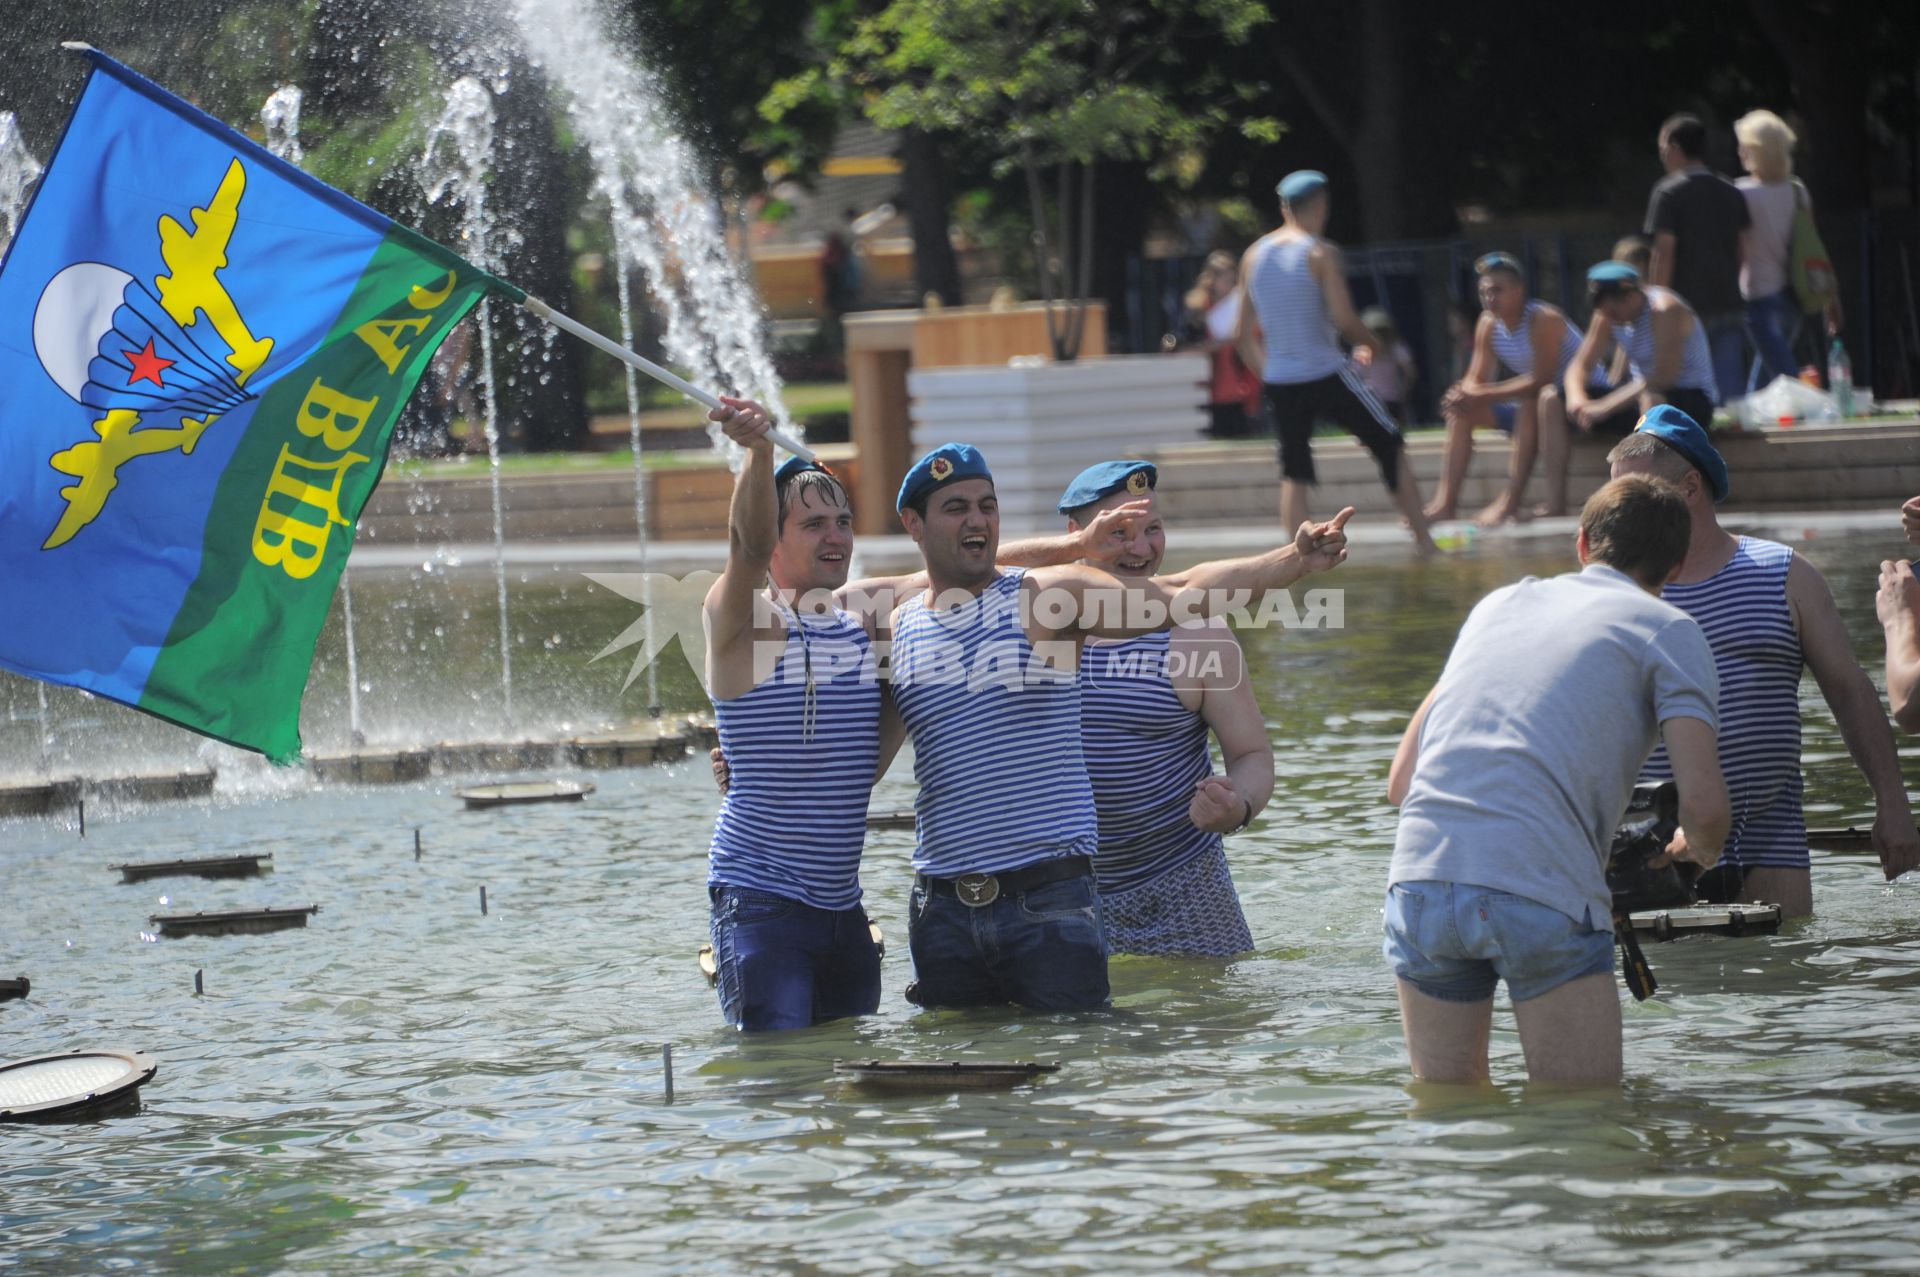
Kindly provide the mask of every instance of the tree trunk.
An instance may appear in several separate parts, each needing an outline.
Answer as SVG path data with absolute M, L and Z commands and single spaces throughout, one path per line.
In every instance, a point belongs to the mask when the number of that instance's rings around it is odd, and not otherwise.
M 951 241 L 951 184 L 942 138 L 912 127 L 904 132 L 898 154 L 902 165 L 902 197 L 906 207 L 913 242 L 916 293 L 922 298 L 934 292 L 948 305 L 960 305 L 963 300 L 960 272 Z
M 1850 27 L 1844 12 L 1826 8 L 1811 14 L 1803 0 L 1748 0 L 1754 19 L 1789 70 L 1810 143 L 1805 175 L 1817 210 L 1850 213 L 1871 207 L 1871 185 L 1867 123 L 1867 77 L 1856 43 L 1843 37 Z
M 1406 210 L 1402 184 L 1403 164 L 1401 130 L 1405 42 L 1401 33 L 1412 15 L 1391 0 L 1364 0 L 1361 15 L 1361 106 L 1351 148 L 1364 238 L 1373 244 L 1406 237 Z
M 1127 267 L 1143 248 L 1154 203 L 1154 193 L 1144 161 L 1104 161 L 1099 167 L 1098 215 L 1094 230 L 1094 262 L 1090 295 L 1106 304 L 1109 349 L 1130 348 L 1128 316 L 1132 297 Z M 1147 349 L 1153 349 L 1162 325 L 1157 314 L 1150 316 L 1146 334 Z

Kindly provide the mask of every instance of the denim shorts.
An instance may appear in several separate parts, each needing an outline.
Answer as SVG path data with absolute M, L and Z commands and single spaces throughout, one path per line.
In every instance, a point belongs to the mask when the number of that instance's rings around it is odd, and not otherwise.
M 1596 930 L 1560 911 L 1527 898 L 1474 885 L 1439 881 L 1409 881 L 1392 884 L 1386 898 L 1383 952 L 1397 976 L 1431 998 L 1472 1004 L 1490 999 L 1499 980 L 1505 979 L 1513 1001 L 1533 999 L 1573 980 L 1613 970 L 1615 940 L 1611 932 Z

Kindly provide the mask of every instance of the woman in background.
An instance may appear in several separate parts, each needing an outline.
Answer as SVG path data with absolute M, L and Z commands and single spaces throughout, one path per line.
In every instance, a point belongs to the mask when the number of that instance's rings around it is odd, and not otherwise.
M 1801 324 L 1802 309 L 1792 287 L 1790 247 L 1796 211 L 1803 207 L 1812 215 L 1808 189 L 1793 176 L 1791 155 L 1797 136 L 1775 113 L 1762 109 L 1748 113 L 1734 123 L 1739 157 L 1748 174 L 1735 183 L 1747 201 L 1751 222 L 1750 244 L 1740 273 L 1740 287 L 1746 303 L 1747 331 L 1757 353 L 1747 383 L 1749 394 L 1779 376 L 1794 376 L 1799 366 L 1792 349 Z M 1831 330 L 1838 331 L 1841 320 L 1837 298 L 1827 304 L 1826 318 Z
M 1187 315 L 1185 339 L 1189 348 L 1208 352 L 1211 362 L 1209 398 L 1210 436 L 1216 438 L 1243 438 L 1252 433 L 1252 423 L 1258 420 L 1262 405 L 1261 378 L 1246 367 L 1232 342 L 1239 314 L 1238 261 L 1231 255 L 1217 250 L 1210 254 L 1195 284 L 1185 297 Z

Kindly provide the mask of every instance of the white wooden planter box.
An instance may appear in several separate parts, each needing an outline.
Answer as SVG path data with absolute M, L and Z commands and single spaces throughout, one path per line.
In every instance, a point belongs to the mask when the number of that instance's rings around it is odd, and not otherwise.
M 1018 361 L 1005 366 L 926 369 L 908 373 L 914 456 L 951 441 L 979 447 L 993 473 L 1000 504 L 1003 536 L 1055 530 L 1062 525 L 1055 504 L 1069 481 L 1085 467 L 1098 461 L 1145 456 L 1160 447 L 1198 440 L 1205 430 L 1209 360 L 1202 353 L 1175 353 L 1093 358 L 1068 364 Z

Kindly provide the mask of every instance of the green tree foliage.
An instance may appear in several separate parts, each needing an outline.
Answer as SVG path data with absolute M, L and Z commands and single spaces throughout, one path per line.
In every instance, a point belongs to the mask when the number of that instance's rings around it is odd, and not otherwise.
M 893 0 L 882 9 L 844 21 L 838 49 L 826 69 L 805 72 L 775 86 L 764 104 L 769 117 L 779 120 L 801 104 L 849 94 L 878 126 L 970 138 L 988 149 L 994 174 L 1023 176 L 1033 225 L 1037 272 L 1057 357 L 1068 359 L 1077 354 L 1091 277 L 1097 172 L 1102 161 L 1144 162 L 1155 176 L 1170 176 L 1224 130 L 1273 138 L 1279 125 L 1248 110 L 1245 90 L 1218 73 L 1195 49 L 1245 43 L 1268 14 L 1257 0 L 1061 0 Z M 1066 302 L 1058 318 L 1051 303 L 1059 296 Z

